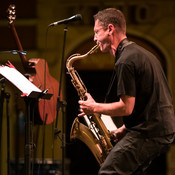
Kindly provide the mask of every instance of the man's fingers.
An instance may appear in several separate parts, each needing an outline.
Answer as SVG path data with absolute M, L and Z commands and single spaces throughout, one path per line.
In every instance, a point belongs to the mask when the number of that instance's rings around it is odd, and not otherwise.
M 84 101 L 80 100 L 78 102 L 80 105 L 83 104 Z
M 85 113 L 82 113 L 78 114 L 78 117 L 82 117 L 86 114 Z

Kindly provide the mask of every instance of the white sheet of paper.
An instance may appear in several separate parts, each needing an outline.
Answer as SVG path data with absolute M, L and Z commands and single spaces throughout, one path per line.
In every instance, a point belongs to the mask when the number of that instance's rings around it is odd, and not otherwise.
M 18 88 L 23 93 L 27 94 L 27 97 L 32 91 L 39 92 L 43 92 L 33 84 L 24 76 L 20 73 L 17 69 L 6 66 L 0 66 L 0 74 L 2 75 Z
M 106 127 L 109 131 L 116 130 L 117 128 L 117 127 L 113 121 L 111 117 L 112 116 L 105 115 L 103 114 L 102 113 L 101 118 Z

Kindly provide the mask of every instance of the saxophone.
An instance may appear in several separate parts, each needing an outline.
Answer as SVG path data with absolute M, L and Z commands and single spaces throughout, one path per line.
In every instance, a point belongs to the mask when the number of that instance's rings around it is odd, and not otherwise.
M 107 128 L 103 122 L 101 118 L 100 114 L 92 114 L 94 115 L 86 116 L 85 114 L 84 118 L 87 125 L 87 126 L 83 124 L 79 121 L 78 117 L 76 117 L 72 125 L 71 131 L 70 134 L 70 139 L 78 139 L 85 143 L 91 151 L 99 164 L 100 165 L 103 163 L 110 151 L 113 147 L 112 142 L 111 144 L 112 135 Z M 66 65 L 68 72 L 72 78 L 71 81 L 73 85 L 77 91 L 79 96 L 81 100 L 86 100 L 87 98 L 85 94 L 87 90 L 78 73 L 74 68 L 72 65 L 77 60 L 82 59 L 95 52 L 99 47 L 98 45 L 95 45 L 92 49 L 85 54 L 83 55 L 78 54 L 74 54 L 67 59 Z

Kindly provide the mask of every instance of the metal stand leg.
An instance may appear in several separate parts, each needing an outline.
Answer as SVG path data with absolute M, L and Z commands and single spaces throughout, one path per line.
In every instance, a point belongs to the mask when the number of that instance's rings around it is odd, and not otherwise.
M 26 175 L 30 175 L 31 171 L 31 152 L 33 148 L 32 149 L 32 145 L 30 141 L 30 125 L 31 109 L 30 107 L 32 100 L 33 99 L 27 98 L 25 99 L 27 112 L 25 120 L 25 151 L 24 149 L 25 153 L 25 173 Z

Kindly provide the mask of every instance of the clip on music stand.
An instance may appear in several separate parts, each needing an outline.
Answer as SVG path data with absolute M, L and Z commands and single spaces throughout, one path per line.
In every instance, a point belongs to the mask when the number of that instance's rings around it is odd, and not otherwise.
M 41 98 L 44 99 L 50 99 L 53 94 L 46 94 L 45 91 L 42 91 L 33 84 L 24 76 L 10 63 L 8 66 L 3 66 L 5 65 L 0 66 L 0 74 L 10 81 L 13 85 L 14 85 L 23 93 L 22 98 L 23 96 L 26 103 L 27 113 L 27 115 L 25 119 L 25 150 L 24 148 L 25 154 L 25 173 L 26 175 L 30 175 L 31 163 L 31 152 L 33 148 L 33 146 L 30 141 L 30 121 L 31 113 L 30 115 L 31 109 L 29 108 L 31 108 L 30 104 L 35 100 L 35 101 Z

